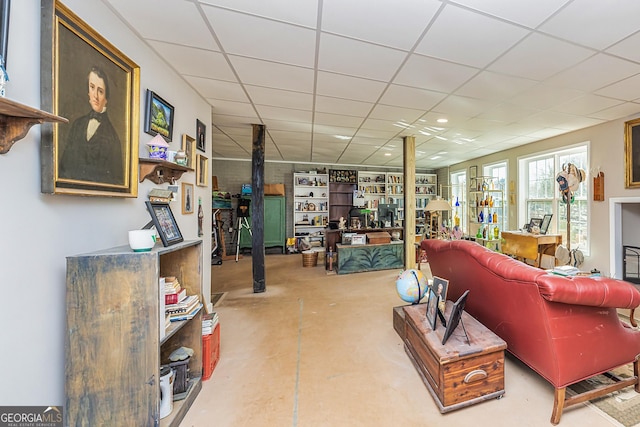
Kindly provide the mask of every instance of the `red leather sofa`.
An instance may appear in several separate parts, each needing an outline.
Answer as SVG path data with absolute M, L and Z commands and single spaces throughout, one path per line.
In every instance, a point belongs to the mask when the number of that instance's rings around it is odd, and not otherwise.
M 466 289 L 470 290 L 464 309 L 507 343 L 507 350 L 552 384 L 555 388 L 555 399 L 551 422 L 557 425 L 565 407 L 593 399 L 631 385 L 639 392 L 638 371 L 638 357 L 640 353 L 640 332 L 619 319 L 616 308 L 632 309 L 640 305 L 640 292 L 627 282 L 603 277 L 564 277 L 549 273 L 488 249 L 472 241 L 460 240 L 449 241 L 432 239 L 422 241 L 421 248 L 425 250 L 432 274 L 450 281 L 446 299 L 456 301 Z M 633 362 L 634 376 L 607 387 L 572 397 L 565 397 L 565 388 L 569 385 Z

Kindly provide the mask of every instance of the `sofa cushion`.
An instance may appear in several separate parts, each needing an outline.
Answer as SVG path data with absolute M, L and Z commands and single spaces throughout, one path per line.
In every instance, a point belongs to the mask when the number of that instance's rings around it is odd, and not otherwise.
M 621 281 L 613 281 L 597 277 L 585 277 L 577 276 L 563 277 L 552 274 L 547 274 L 537 277 L 538 286 L 541 296 L 548 301 L 569 304 L 614 308 L 634 308 L 640 306 L 640 292 L 628 283 Z

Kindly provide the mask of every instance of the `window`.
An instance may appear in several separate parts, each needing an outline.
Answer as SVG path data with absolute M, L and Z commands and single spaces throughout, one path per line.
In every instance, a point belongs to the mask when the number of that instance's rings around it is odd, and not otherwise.
M 548 234 L 562 234 L 565 246 L 567 242 L 567 203 L 563 201 L 556 179 L 563 166 L 569 163 L 575 164 L 578 168 L 588 171 L 588 143 L 523 159 L 519 160 L 519 184 L 520 192 L 523 196 L 520 201 L 519 218 L 520 227 L 529 222 L 530 218 L 543 218 L 545 214 L 553 214 Z M 571 249 L 580 249 L 585 255 L 589 255 L 588 212 L 589 206 L 587 198 L 588 192 L 588 180 L 584 180 L 574 194 L 569 207 L 571 220 L 570 229 Z
M 487 176 L 497 178 L 493 181 L 499 186 L 495 189 L 499 189 L 503 191 L 501 200 L 497 200 L 501 197 L 498 192 L 493 195 L 495 206 L 502 206 L 502 218 L 500 218 L 498 223 L 501 230 L 505 230 L 508 223 L 508 205 L 507 201 L 509 198 L 507 193 L 508 189 L 506 184 L 507 180 L 507 161 L 503 161 L 498 163 L 487 165 L 483 167 L 483 176 Z
M 451 192 L 452 218 L 453 225 L 455 225 L 455 215 L 457 214 L 460 220 L 460 227 L 464 234 L 468 234 L 468 219 L 466 201 L 466 171 L 459 172 L 450 173 Z

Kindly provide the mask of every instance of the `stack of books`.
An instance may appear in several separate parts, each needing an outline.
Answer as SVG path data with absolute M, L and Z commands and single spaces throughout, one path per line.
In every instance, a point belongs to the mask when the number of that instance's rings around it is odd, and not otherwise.
M 574 276 L 580 273 L 579 269 L 573 266 L 568 265 L 565 265 L 561 266 L 556 266 L 550 271 L 554 274 L 565 276 Z
M 205 336 L 211 334 L 214 330 L 218 322 L 218 317 L 217 312 L 212 312 L 212 313 L 204 315 L 202 321 L 202 335 Z
M 185 297 L 184 299 L 175 304 L 168 304 L 165 306 L 166 314 L 168 315 L 171 322 L 191 319 L 195 316 L 202 307 L 202 303 L 200 303 L 198 296 L 194 295 L 190 295 Z

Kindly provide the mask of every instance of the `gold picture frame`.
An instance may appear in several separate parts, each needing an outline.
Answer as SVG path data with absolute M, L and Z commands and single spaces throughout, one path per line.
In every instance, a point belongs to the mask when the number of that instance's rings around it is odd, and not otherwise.
M 186 167 L 191 169 L 195 169 L 195 159 L 196 143 L 196 139 L 186 134 L 182 134 L 182 143 L 181 150 L 185 153 L 187 158 L 187 162 Z
M 197 154 L 196 159 L 196 184 L 199 186 L 206 187 L 208 184 L 208 159 L 205 155 Z
M 640 188 L 640 118 L 638 118 L 633 120 L 625 122 L 625 188 Z
M 194 185 L 190 183 L 182 183 L 182 198 L 181 196 L 182 201 L 181 205 L 182 209 L 182 214 L 194 214 Z
M 138 187 L 139 115 L 139 91 L 140 69 L 135 63 L 57 0 L 42 0 L 41 47 L 41 109 L 69 119 L 69 123 L 42 124 L 41 162 L 41 192 L 51 194 L 62 194 L 92 196 L 137 197 Z

